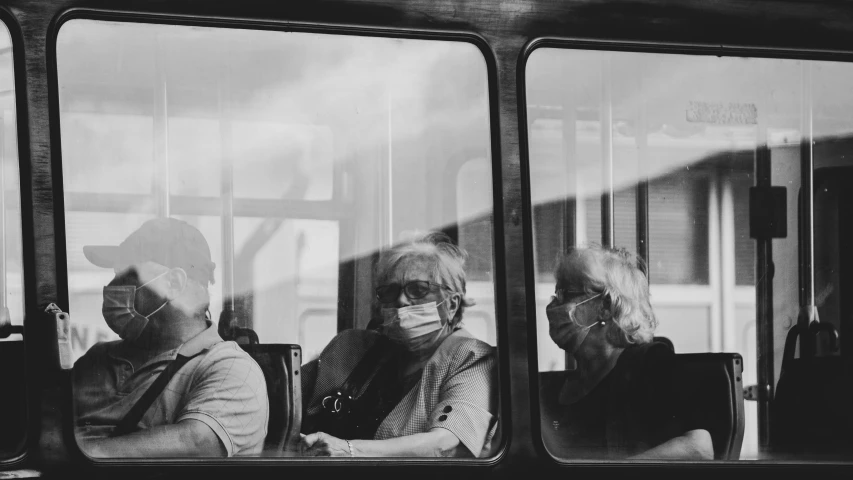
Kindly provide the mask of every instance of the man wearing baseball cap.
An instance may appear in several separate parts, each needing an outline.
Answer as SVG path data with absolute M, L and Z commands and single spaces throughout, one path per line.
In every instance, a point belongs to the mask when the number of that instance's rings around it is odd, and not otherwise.
M 208 287 L 214 280 L 210 250 L 202 233 L 187 223 L 173 218 L 158 218 L 146 222 L 118 246 L 84 246 L 84 254 L 89 261 L 100 267 L 114 269 L 115 276 L 104 289 L 102 313 L 107 324 L 122 339 L 96 344 L 74 364 L 74 382 L 77 437 L 83 451 L 93 457 L 166 457 L 255 455 L 261 453 L 267 430 L 269 408 L 264 376 L 257 363 L 234 342 L 222 340 L 208 314 L 210 300 Z

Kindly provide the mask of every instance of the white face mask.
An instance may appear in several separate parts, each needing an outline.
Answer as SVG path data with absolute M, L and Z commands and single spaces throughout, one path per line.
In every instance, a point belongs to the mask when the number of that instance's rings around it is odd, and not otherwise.
M 409 351 L 417 352 L 429 349 L 439 340 L 443 338 L 451 330 L 450 321 L 443 322 L 437 307 L 443 303 L 430 302 L 428 303 L 400 308 L 382 308 L 382 314 L 384 321 L 384 333 L 394 341 L 405 346 Z
M 168 300 L 145 317 L 135 310 L 135 294 L 137 289 L 144 287 L 168 273 L 167 271 L 138 287 L 132 286 L 104 286 L 103 291 L 103 299 L 102 314 L 107 324 L 120 338 L 132 342 L 138 338 L 149 322 L 149 318 L 168 304 Z

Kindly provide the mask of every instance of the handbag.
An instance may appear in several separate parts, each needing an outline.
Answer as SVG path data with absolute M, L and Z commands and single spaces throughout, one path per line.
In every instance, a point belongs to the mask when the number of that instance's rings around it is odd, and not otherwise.
M 372 439 L 380 424 L 402 398 L 402 387 L 397 374 L 399 351 L 387 337 L 380 336 L 353 369 L 341 386 L 326 393 L 320 402 L 309 407 L 303 419 L 302 433 L 307 434 L 321 431 L 341 439 Z

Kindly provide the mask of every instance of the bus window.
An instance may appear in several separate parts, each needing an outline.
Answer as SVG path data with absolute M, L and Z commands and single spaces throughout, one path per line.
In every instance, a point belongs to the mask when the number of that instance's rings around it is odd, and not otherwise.
M 76 439 L 90 457 L 235 456 L 278 455 L 419 456 L 387 448 L 402 445 L 378 440 L 434 430 L 430 438 L 453 436 L 447 456 L 484 457 L 495 451 L 497 422 L 491 159 L 487 66 L 479 48 L 467 42 L 117 22 L 75 19 L 62 25 L 56 40 L 69 297 L 74 324 Z M 218 336 L 240 343 L 297 344 L 302 349 L 303 432 L 332 434 L 345 450 L 332 452 L 308 443 L 288 445 L 288 452 L 265 450 L 263 417 L 272 407 L 260 393 L 267 380 L 237 345 L 214 343 Z M 385 375 L 363 391 L 373 395 L 382 387 L 381 422 L 354 431 L 318 418 L 330 389 L 339 388 L 361 361 Z M 218 355 L 239 367 L 233 397 L 219 398 L 225 389 L 193 394 L 199 412 L 184 412 L 177 388 L 168 387 L 135 423 L 124 419 L 140 392 L 176 359 L 187 358 L 171 383 L 204 373 L 231 382 L 234 376 L 218 370 Z M 161 423 L 171 428 L 197 428 L 217 441 L 205 446 L 169 446 L 167 441 L 151 441 Z M 468 361 L 453 366 L 465 375 L 420 379 L 442 369 L 424 366 L 452 358 L 460 348 L 472 351 Z M 460 404 L 446 383 L 461 378 L 476 388 Z M 147 441 L 133 450 L 115 439 L 136 428 Z M 221 404 L 220 421 L 204 417 L 211 397 Z
M 777 444 L 767 432 L 791 423 L 825 426 L 833 421 L 806 420 L 821 397 L 840 403 L 850 392 L 849 377 L 822 375 L 824 395 L 793 401 L 799 406 L 776 415 L 789 400 L 772 398 L 777 381 L 782 389 L 784 342 L 792 327 L 803 322 L 801 306 L 810 302 L 801 292 L 812 265 L 797 260 L 813 250 L 815 297 L 823 334 L 799 339 L 808 346 L 818 336 L 815 347 L 796 356 L 836 357 L 828 339 L 843 330 L 844 234 L 833 233 L 844 224 L 845 147 L 853 125 L 848 113 L 853 100 L 845 87 L 853 72 L 848 64 L 790 60 L 542 48 L 531 53 L 526 68 L 526 106 L 537 279 L 536 299 L 543 440 L 549 452 L 560 460 L 648 458 L 703 459 L 829 458 L 810 455 L 800 448 L 813 440 L 800 439 L 795 446 Z M 742 381 L 747 393 L 744 430 L 715 421 L 706 396 L 691 407 L 689 393 L 703 377 L 683 375 L 685 362 L 728 358 L 736 373 L 728 389 L 736 406 Z M 801 240 L 811 229 L 800 202 L 801 163 L 812 154 L 815 167 L 814 249 Z M 701 447 L 693 456 L 674 455 L 678 441 Z M 660 336 L 671 341 L 675 354 L 656 340 Z M 639 307 L 650 300 L 651 315 Z
M 26 439 L 26 404 L 23 361 L 24 357 L 23 326 L 24 315 L 22 250 L 20 176 L 17 151 L 16 98 L 13 63 L 12 42 L 8 28 L 3 23 L 0 34 L 0 374 L 4 387 L 0 399 L 0 424 L 4 425 L 0 438 L 0 462 L 17 457 L 23 453 Z

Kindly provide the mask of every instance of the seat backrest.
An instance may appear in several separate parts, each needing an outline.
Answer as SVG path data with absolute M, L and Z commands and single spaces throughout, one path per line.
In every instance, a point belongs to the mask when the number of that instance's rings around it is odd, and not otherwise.
M 673 343 L 668 337 L 660 336 L 654 336 L 653 339 L 654 342 L 662 343 L 668 345 L 669 348 L 674 352 L 675 352 L 674 344 Z
M 292 344 L 246 344 L 240 346 L 260 365 L 265 377 L 270 407 L 268 429 L 263 456 L 289 456 L 294 453 L 299 442 L 302 418 L 302 401 L 300 373 L 302 360 L 300 346 Z
M 686 416 L 686 427 L 693 429 L 703 428 L 711 434 L 716 459 L 735 460 L 739 458 L 745 427 L 742 381 L 742 357 L 736 353 L 702 353 L 698 354 L 676 354 L 674 380 L 678 405 L 682 406 Z M 552 398 L 542 398 L 544 409 L 549 410 L 565 408 L 555 404 L 557 399 L 556 390 L 545 385 L 561 385 L 565 378 L 565 372 L 540 372 L 540 389 L 545 388 L 552 391 L 552 395 L 545 395 Z
M 825 356 L 827 357 L 797 358 L 783 365 L 783 372 L 780 376 L 770 410 L 770 449 L 775 456 L 793 456 L 797 458 L 849 461 L 853 447 L 853 439 L 850 434 L 853 424 L 853 380 L 852 369 L 844 364 L 842 356 Z
M 2 388 L 0 395 L 0 460 L 13 458 L 23 453 L 26 438 L 27 418 L 27 402 L 24 363 L 25 353 L 23 341 L 2 341 L 0 345 L 0 384 Z
M 823 460 L 835 460 L 848 461 L 853 450 L 853 441 L 850 434 L 853 423 L 853 365 L 841 355 L 795 357 L 796 345 L 802 329 L 796 325 L 789 330 L 785 346 L 781 369 L 774 397 L 770 406 L 770 450 L 777 456 L 793 455 L 799 458 L 819 458 Z M 819 324 L 834 331 L 834 327 L 827 323 L 815 324 L 810 329 Z
M 698 353 L 696 354 L 676 354 L 676 362 L 675 383 L 681 404 L 689 411 L 689 425 L 693 428 L 703 428 L 711 434 L 716 459 L 737 460 L 740 455 L 745 427 L 742 376 L 743 360 L 738 353 Z

